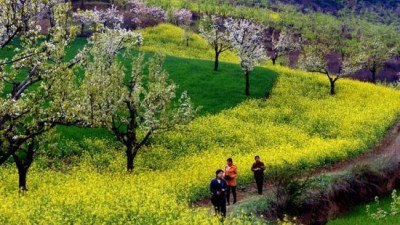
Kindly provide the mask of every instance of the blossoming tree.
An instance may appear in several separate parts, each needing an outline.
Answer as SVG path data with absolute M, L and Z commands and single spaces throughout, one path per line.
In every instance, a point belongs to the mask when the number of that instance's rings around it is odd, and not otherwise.
M 317 14 L 312 16 L 308 28 L 304 29 L 303 35 L 307 43 L 304 47 L 304 51 L 300 59 L 300 68 L 304 69 L 311 72 L 317 72 L 326 75 L 330 83 L 330 94 L 332 95 L 336 94 L 335 85 L 338 80 L 353 73 L 362 68 L 358 62 L 360 61 L 361 57 L 356 50 L 359 44 L 356 39 L 347 38 L 352 35 L 353 29 L 352 24 L 347 23 L 344 21 L 340 21 Z M 329 57 L 329 55 L 334 53 L 339 54 L 338 60 L 338 66 L 331 66 L 332 61 Z
M 91 30 L 95 32 L 99 29 L 98 25 L 104 26 L 112 28 L 119 26 L 123 23 L 123 17 L 122 13 L 118 10 L 116 6 L 112 5 L 111 7 L 106 9 L 107 10 L 98 10 L 95 8 L 92 10 L 77 10 L 79 11 L 73 13 L 73 18 L 78 21 L 81 25 L 81 33 L 82 35 L 86 27 L 87 27 L 91 29 Z
M 92 61 L 96 62 L 88 52 L 93 53 L 97 47 L 89 44 L 70 59 L 67 55 L 68 46 L 75 38 L 80 28 L 70 24 L 72 12 L 70 3 L 62 3 L 54 4 L 48 0 L 12 1 L 0 0 L 0 38 L 1 48 L 7 47 L 11 45 L 20 45 L 20 49 L 15 48 L 12 58 L 0 58 L 0 165 L 12 159 L 18 169 L 20 190 L 27 191 L 27 173 L 42 142 L 45 134 L 57 125 L 76 126 L 90 126 L 91 122 L 87 113 L 89 106 L 85 106 L 85 97 L 81 82 L 77 82 L 77 75 L 75 71 L 77 66 L 90 65 Z M 114 40 L 129 40 L 136 39 L 141 40 L 141 35 L 121 29 L 117 26 L 113 28 L 106 28 L 103 23 L 96 25 L 98 32 L 94 34 L 92 38 L 104 37 L 100 40 L 105 43 Z M 53 6 L 54 25 L 50 30 L 46 38 L 40 34 L 40 26 L 35 25 L 39 16 L 47 14 L 49 9 L 48 4 Z M 103 49 L 98 57 L 107 56 L 112 49 Z M 14 43 L 17 36 L 19 41 Z
M 57 124 L 74 125 L 82 121 L 79 116 L 81 112 L 79 89 L 75 80 L 74 67 L 79 64 L 84 51 L 79 52 L 72 60 L 66 60 L 66 47 L 74 38 L 77 31 L 76 27 L 68 25 L 70 5 L 58 3 L 56 7 L 51 1 L 45 0 L 15 1 L 0 1 L 0 42 L 2 48 L 7 47 L 18 37 L 21 50 L 16 47 L 13 58 L 0 58 L 0 165 L 12 158 L 18 170 L 19 178 L 19 186 L 21 190 L 27 190 L 26 181 L 27 172 L 34 158 L 41 135 L 54 128 Z M 35 25 L 38 17 L 47 13 L 50 5 L 54 6 L 54 26 L 50 30 L 46 40 L 40 34 L 40 26 Z
M 245 75 L 246 83 L 245 89 L 245 93 L 248 97 L 250 94 L 250 81 L 249 79 L 250 73 L 254 68 L 259 63 L 267 58 L 263 45 L 261 41 L 263 30 L 262 26 L 257 25 L 246 19 L 229 19 L 225 21 L 225 25 L 229 33 L 229 39 L 231 43 L 232 48 L 236 51 L 240 59 L 240 64 Z
M 215 53 L 214 67 L 214 71 L 218 71 L 219 63 L 219 58 L 220 54 L 230 49 L 231 45 L 228 32 L 223 19 L 215 16 L 211 16 L 211 18 L 209 18 L 205 17 L 202 22 L 200 28 L 200 32 L 201 34 L 213 48 Z
M 301 38 L 297 37 L 293 34 L 286 30 L 281 30 L 283 31 L 280 31 L 278 36 L 277 38 L 275 32 L 272 33 L 271 38 L 271 47 L 272 53 L 271 58 L 273 65 L 275 65 L 278 58 L 284 55 L 294 51 L 302 49 L 301 48 Z
M 178 105 L 174 106 L 176 87 L 169 79 L 168 74 L 163 68 L 163 57 L 157 55 L 150 60 L 146 71 L 145 66 L 144 53 L 135 58 L 129 49 L 135 45 L 140 44 L 141 40 L 131 36 L 121 36 L 116 39 L 114 33 L 110 32 L 95 37 L 92 43 L 95 47 L 91 49 L 90 54 L 95 60 L 85 65 L 85 77 L 83 83 L 83 88 L 85 95 L 84 105 L 88 107 L 86 111 L 90 122 L 95 126 L 105 128 L 115 135 L 117 139 L 124 145 L 127 159 L 127 169 L 130 173 L 134 168 L 134 160 L 140 149 L 146 144 L 150 137 L 156 134 L 187 123 L 192 119 L 197 110 L 193 106 L 185 91 L 181 96 Z M 118 52 L 122 49 L 128 49 L 122 53 L 125 59 L 132 59 L 132 71 L 125 81 L 125 73 L 127 69 L 117 59 Z
M 142 2 L 135 0 L 131 0 L 126 4 L 126 9 L 130 11 L 133 15 L 132 21 L 135 25 L 136 28 L 140 27 L 141 28 L 145 27 L 154 26 L 160 23 L 167 21 L 167 13 L 162 8 L 154 6 L 149 6 L 145 4 Z
M 181 9 L 177 10 L 174 10 L 173 13 L 173 21 L 176 25 L 180 26 L 181 25 L 187 25 L 191 24 L 192 20 L 192 16 L 193 14 L 190 10 L 186 9 Z
M 364 68 L 368 69 L 371 74 L 371 82 L 376 83 L 378 73 L 383 69 L 385 65 L 390 59 L 394 58 L 399 51 L 399 43 L 400 41 L 395 26 L 387 25 L 376 25 L 364 22 L 360 22 L 358 26 L 360 37 L 359 37 L 361 45 L 359 46 L 358 51 L 360 55 L 360 59 L 358 63 Z

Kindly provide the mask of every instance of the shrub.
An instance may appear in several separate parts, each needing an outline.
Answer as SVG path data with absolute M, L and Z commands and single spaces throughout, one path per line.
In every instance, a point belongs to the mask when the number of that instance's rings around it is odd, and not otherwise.
M 397 190 L 393 190 L 391 197 L 390 209 L 386 210 L 380 207 L 379 206 L 380 204 L 379 197 L 375 197 L 374 202 L 378 205 L 378 207 L 375 211 L 371 211 L 371 206 L 369 205 L 366 206 L 366 211 L 370 218 L 377 221 L 383 220 L 387 219 L 387 217 L 395 216 L 400 214 L 400 197 L 397 193 Z

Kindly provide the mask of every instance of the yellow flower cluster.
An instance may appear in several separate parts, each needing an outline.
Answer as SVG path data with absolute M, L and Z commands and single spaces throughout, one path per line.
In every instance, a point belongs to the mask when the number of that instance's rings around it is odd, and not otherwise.
M 152 146 L 147 147 L 137 159 L 137 170 L 131 175 L 123 171 L 125 159 L 122 153 L 111 151 L 95 157 L 102 157 L 109 162 L 107 169 L 97 170 L 92 166 L 93 157 L 85 157 L 81 165 L 66 172 L 59 172 L 33 167 L 28 176 L 29 192 L 21 196 L 16 189 L 17 174 L 13 166 L 0 169 L 0 224 L 219 224 L 219 219 L 212 216 L 211 209 L 190 209 L 189 203 L 209 196 L 208 185 L 216 169 L 222 168 L 227 157 L 232 157 L 238 168 L 240 185 L 252 180 L 250 168 L 254 155 L 260 155 L 267 166 L 285 166 L 284 160 L 300 167 L 315 167 L 361 153 L 379 141 L 388 129 L 398 117 L 400 112 L 400 92 L 387 88 L 349 80 L 339 80 L 336 96 L 329 96 L 328 82 L 324 76 L 275 67 L 281 74 L 270 99 L 266 101 L 258 100 L 249 100 L 232 109 L 226 110 L 216 115 L 201 117 L 192 122 L 185 131 L 167 133 L 155 139 Z M 226 220 L 230 224 L 255 224 L 260 222 L 244 215 Z
M 210 210 L 206 209 L 193 210 L 188 207 L 186 200 L 177 198 L 177 192 L 174 188 L 174 184 L 166 177 L 173 175 L 169 172 L 165 173 L 150 172 L 133 175 L 128 175 L 122 172 L 118 173 L 97 173 L 89 168 L 80 167 L 68 173 L 60 173 L 52 171 L 42 171 L 34 168 L 30 175 L 31 190 L 27 193 L 22 195 L 15 191 L 14 183 L 5 181 L 18 179 L 14 173 L 6 176 L 3 169 L 0 174 L 2 181 L 0 189 L 2 203 L 0 207 L 0 224 L 218 224 L 220 219 L 210 216 Z M 232 224 L 249 224 L 246 217 L 231 219 Z M 172 174 L 176 177 L 179 174 Z M 11 167 L 8 171 L 12 171 Z

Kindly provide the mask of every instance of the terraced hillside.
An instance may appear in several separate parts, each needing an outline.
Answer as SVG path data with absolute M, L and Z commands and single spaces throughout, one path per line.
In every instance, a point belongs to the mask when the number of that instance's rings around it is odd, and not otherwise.
M 252 178 L 250 168 L 254 155 L 260 155 L 267 165 L 278 165 L 285 170 L 285 164 L 289 162 L 299 167 L 316 167 L 360 154 L 379 141 L 388 129 L 400 115 L 400 93 L 393 89 L 345 79 L 338 82 L 337 95 L 329 95 L 329 83 L 325 76 L 279 67 L 257 68 L 252 75 L 253 94 L 249 100 L 242 95 L 245 80 L 238 64 L 222 63 L 220 73 L 212 73 L 212 61 L 194 59 L 209 59 L 209 52 L 197 50 L 206 47 L 200 38 L 186 49 L 174 39 L 170 40 L 170 32 L 175 33 L 178 28 L 162 24 L 162 32 L 158 26 L 145 31 L 145 50 L 159 50 L 167 54 L 165 66 L 171 77 L 183 90 L 188 90 L 195 103 L 204 107 L 206 113 L 198 117 L 183 131 L 173 131 L 154 138 L 138 157 L 134 174 L 124 173 L 125 158 L 122 151 L 113 145 L 113 140 L 105 136 L 90 135 L 84 138 L 70 138 L 86 148 L 75 164 L 59 169 L 48 169 L 45 157 L 39 159 L 29 173 L 29 191 L 22 198 L 16 189 L 17 173 L 11 165 L 0 170 L 0 224 L 99 224 L 220 224 L 218 218 L 210 217 L 209 209 L 192 209 L 188 207 L 189 203 L 209 196 L 208 184 L 216 169 L 223 167 L 227 157 L 233 157 L 240 173 L 239 184 L 247 184 Z M 254 224 L 263 222 L 243 214 L 226 220 L 231 224 Z M 231 53 L 224 55 L 226 61 L 235 62 Z M 78 131 L 67 134 L 80 136 Z M 270 98 L 265 99 L 266 92 Z

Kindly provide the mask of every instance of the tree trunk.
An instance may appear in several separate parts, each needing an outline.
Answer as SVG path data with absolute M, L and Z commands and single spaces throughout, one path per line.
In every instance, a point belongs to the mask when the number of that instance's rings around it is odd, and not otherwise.
M 330 93 L 331 95 L 335 95 L 336 94 L 335 89 L 335 80 L 334 80 L 330 78 L 329 81 L 330 79 L 330 88 L 331 86 Z
M 51 8 L 49 10 L 50 15 L 49 16 L 50 27 L 52 28 L 56 26 L 56 22 L 54 18 L 54 14 L 55 6 L 51 6 Z
M 376 83 L 376 69 L 375 62 L 371 71 L 372 75 L 372 82 L 375 83 Z
M 126 154 L 127 158 L 127 170 L 128 172 L 132 172 L 134 168 L 134 159 L 133 148 L 127 146 Z
M 214 71 L 218 71 L 219 63 L 219 53 L 216 52 L 215 57 L 214 67 Z
M 82 37 L 84 34 L 84 24 L 82 22 L 81 27 L 81 33 L 80 31 Z
M 128 172 L 132 172 L 133 171 L 135 166 L 134 162 L 139 148 L 137 148 L 136 144 L 132 144 L 128 146 L 126 146 L 127 148 L 126 152 L 127 158 L 127 170 Z
M 26 182 L 27 184 L 27 176 L 28 168 L 23 165 L 18 166 L 17 164 L 19 179 L 19 189 L 24 192 L 28 190 L 27 187 Z
M 276 61 L 278 57 L 278 53 L 276 52 L 274 52 L 272 57 L 271 58 L 273 65 L 276 65 Z
M 245 92 L 246 96 L 249 96 L 250 94 L 250 85 L 249 76 L 250 72 L 248 71 L 247 70 L 245 74 L 246 80 L 246 85 Z
M 16 154 L 13 154 L 13 158 L 18 171 L 19 179 L 19 190 L 24 192 L 28 190 L 27 187 L 27 173 L 33 159 L 33 158 L 30 157 L 33 156 L 28 153 L 25 160 L 20 159 Z
M 124 136 L 126 136 L 126 140 L 122 140 L 122 144 L 123 142 L 126 148 L 127 166 L 127 170 L 128 172 L 132 172 L 134 168 L 134 161 L 137 151 L 136 147 L 137 143 L 136 130 L 137 125 L 136 124 L 136 110 L 134 106 L 128 102 L 126 102 L 128 110 L 129 110 L 129 122 L 127 128 L 127 130 Z M 121 132 L 118 129 L 118 128 L 113 129 L 116 131 L 117 136 L 121 136 Z
M 82 11 L 84 8 L 84 0 L 81 0 L 81 6 L 80 7 Z
M 52 16 L 51 14 L 49 19 L 50 23 L 50 26 L 51 28 L 55 27 L 56 23 L 55 25 L 55 21 L 53 17 L 53 13 Z
M 187 38 L 186 41 L 186 46 L 189 47 L 189 38 Z

